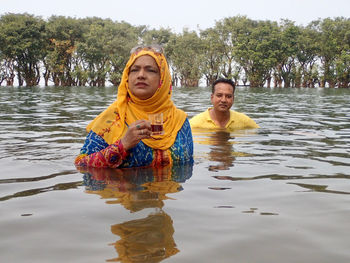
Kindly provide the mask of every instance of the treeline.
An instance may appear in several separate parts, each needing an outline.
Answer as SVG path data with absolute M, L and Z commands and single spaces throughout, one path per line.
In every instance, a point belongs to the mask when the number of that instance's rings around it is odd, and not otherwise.
M 133 26 L 128 23 L 94 17 L 81 19 L 59 16 L 52 16 L 46 20 L 29 14 L 16 14 L 8 13 L 0 16 L 0 85 L 13 86 L 16 79 L 19 86 L 37 86 L 42 80 L 46 87 L 51 83 L 56 86 L 93 86 L 118 85 L 131 48 L 139 44 L 159 43 L 164 47 L 171 69 L 175 86 L 198 86 L 200 79 L 204 79 L 208 86 L 219 77 L 233 78 L 237 84 L 255 87 L 333 87 L 350 88 L 350 19 L 342 17 L 312 21 L 306 26 L 299 26 L 289 20 L 283 20 L 278 23 L 273 21 L 256 21 L 243 16 L 229 17 L 216 22 L 215 26 L 198 32 L 185 29 L 179 34 L 174 33 L 169 29 L 150 29 L 146 26 Z

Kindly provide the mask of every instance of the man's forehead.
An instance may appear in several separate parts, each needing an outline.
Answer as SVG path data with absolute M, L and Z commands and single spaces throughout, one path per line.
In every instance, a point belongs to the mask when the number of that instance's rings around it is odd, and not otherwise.
M 215 85 L 215 93 L 226 93 L 224 94 L 228 93 L 233 94 L 233 88 L 230 84 L 224 83 L 219 83 Z

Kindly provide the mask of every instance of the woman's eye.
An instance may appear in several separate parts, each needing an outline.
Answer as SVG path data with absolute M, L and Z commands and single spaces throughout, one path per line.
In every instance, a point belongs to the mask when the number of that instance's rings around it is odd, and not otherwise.
M 156 72 L 158 71 L 154 68 L 152 67 L 148 67 L 147 66 L 146 71 L 154 73 L 155 72 Z

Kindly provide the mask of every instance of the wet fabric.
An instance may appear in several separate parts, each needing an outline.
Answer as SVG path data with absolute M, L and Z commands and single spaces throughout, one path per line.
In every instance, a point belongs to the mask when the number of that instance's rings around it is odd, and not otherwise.
M 227 123 L 225 127 L 228 130 L 248 129 L 255 128 L 259 128 L 259 125 L 255 124 L 257 123 L 249 117 L 243 113 L 238 112 L 236 111 L 230 110 L 230 119 Z M 213 108 L 208 108 L 207 110 L 195 116 L 190 119 L 190 123 L 192 128 L 214 129 L 219 129 L 220 127 L 216 125 L 214 121 L 210 118 L 209 110 Z
M 188 120 L 186 119 L 183 126 L 177 134 L 175 141 L 171 147 L 167 150 L 153 149 L 141 141 L 133 148 L 126 152 L 118 139 L 115 143 L 110 145 L 100 136 L 94 132 L 90 131 L 81 150 L 80 155 L 75 159 L 75 166 L 102 167 L 122 168 L 129 167 L 139 167 L 148 166 L 157 167 L 176 164 L 179 165 L 190 163 L 193 161 L 193 142 L 191 128 Z

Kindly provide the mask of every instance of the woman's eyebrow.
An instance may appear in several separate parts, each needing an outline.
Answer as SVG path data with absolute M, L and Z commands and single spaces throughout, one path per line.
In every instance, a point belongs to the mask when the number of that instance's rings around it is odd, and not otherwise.
M 145 65 L 144 67 L 147 68 L 158 68 L 158 67 L 151 65 Z M 137 67 L 138 68 L 142 67 L 141 65 L 132 65 L 131 68 Z

